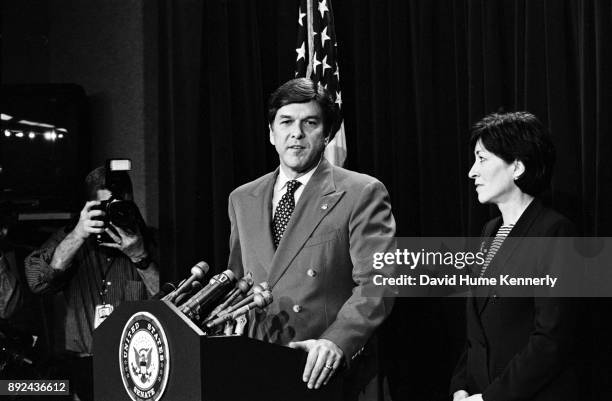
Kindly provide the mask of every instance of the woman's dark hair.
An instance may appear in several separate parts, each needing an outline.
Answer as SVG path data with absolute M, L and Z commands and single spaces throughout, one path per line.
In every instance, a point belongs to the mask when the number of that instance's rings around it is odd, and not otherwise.
M 339 117 L 336 104 L 328 91 L 321 85 L 307 78 L 296 78 L 285 83 L 275 90 L 271 95 L 268 102 L 268 121 L 271 126 L 278 110 L 283 106 L 294 103 L 307 103 L 313 100 L 317 102 L 322 111 L 324 128 L 326 136 L 331 140 L 338 128 Z
M 489 114 L 473 126 L 470 141 L 473 150 L 477 142 L 481 141 L 486 150 L 498 156 L 507 163 L 511 163 L 517 160 L 523 162 L 526 171 L 514 182 L 523 192 L 533 196 L 537 195 L 547 188 L 550 182 L 555 159 L 555 150 L 551 139 L 542 123 L 531 113 L 521 111 Z

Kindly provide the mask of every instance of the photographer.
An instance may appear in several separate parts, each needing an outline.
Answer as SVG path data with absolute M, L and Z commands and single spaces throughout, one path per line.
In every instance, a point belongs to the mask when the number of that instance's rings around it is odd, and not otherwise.
M 13 270 L 15 263 L 14 257 L 12 253 L 6 254 L 0 248 L 0 319 L 9 319 L 18 308 L 21 302 L 21 290 L 20 285 Z
M 11 206 L 7 201 L 0 204 L 0 319 L 9 319 L 21 305 L 22 301 L 22 296 L 21 285 L 18 279 L 17 266 L 15 258 L 15 254 L 8 240 L 8 231 L 11 224 L 15 218 Z
M 146 299 L 156 293 L 159 287 L 159 273 L 157 264 L 153 260 L 153 245 L 143 220 L 134 204 L 133 209 L 137 223 L 134 227 L 119 227 L 113 219 L 106 225 L 102 219 L 106 214 L 101 208 L 110 197 L 132 202 L 132 184 L 126 171 L 109 171 L 108 166 L 95 168 L 85 179 L 88 201 L 81 211 L 76 225 L 62 229 L 54 234 L 40 248 L 29 255 L 25 261 L 26 277 L 31 290 L 35 293 L 63 292 L 66 303 L 65 336 L 66 340 L 65 349 L 81 356 L 92 354 L 92 332 L 121 302 Z M 112 173 L 112 186 L 108 182 Z
M 65 367 L 69 372 L 71 387 L 82 400 L 92 399 L 93 388 L 92 345 L 92 335 L 95 328 L 122 302 L 146 299 L 159 291 L 159 271 L 153 257 L 155 250 L 147 228 L 137 208 L 133 202 L 132 185 L 127 171 L 113 171 L 108 162 L 106 167 L 98 167 L 88 174 L 85 180 L 88 201 L 80 212 L 78 222 L 56 232 L 40 248 L 29 255 L 25 261 L 26 278 L 33 293 L 50 293 L 62 291 L 66 303 L 65 332 Z M 117 218 L 105 215 L 111 198 L 131 207 L 123 210 Z M 118 217 L 128 221 L 125 226 L 118 225 Z

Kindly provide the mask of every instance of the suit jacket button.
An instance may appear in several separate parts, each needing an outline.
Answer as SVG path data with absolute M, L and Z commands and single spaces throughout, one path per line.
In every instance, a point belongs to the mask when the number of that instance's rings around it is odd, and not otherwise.
M 308 269 L 307 271 L 307 275 L 311 277 L 315 277 L 317 275 L 317 271 L 313 269 Z
M 293 310 L 296 314 L 297 313 L 301 312 L 302 308 L 302 306 L 297 304 L 293 306 Z

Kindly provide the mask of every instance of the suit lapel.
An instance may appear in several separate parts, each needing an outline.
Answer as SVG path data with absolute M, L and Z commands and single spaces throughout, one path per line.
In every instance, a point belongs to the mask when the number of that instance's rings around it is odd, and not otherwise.
M 502 219 L 501 216 L 488 223 L 481 234 L 482 240 L 480 248 L 480 252 L 486 249 L 490 249 L 495 235 L 502 223 Z M 488 288 L 481 286 L 474 286 L 472 289 L 476 301 L 475 302 L 476 311 L 481 311 L 488 299 Z M 479 270 L 474 272 L 474 277 L 479 278 L 481 270 Z M 484 275 L 488 277 L 488 274 Z
M 498 275 L 503 272 L 503 268 L 524 239 L 528 234 L 533 224 L 542 211 L 543 207 L 540 201 L 534 199 L 521 216 L 491 262 L 491 264 L 485 273 L 484 277 L 493 277 Z M 480 313 L 482 313 L 490 298 L 493 287 L 489 285 L 486 297 L 480 308 Z M 509 242 L 506 240 L 512 238 Z M 492 236 L 496 234 L 491 233 Z
M 336 192 L 333 176 L 333 168 L 324 158 L 304 189 L 296 206 L 273 258 L 272 265 L 268 279 L 270 286 L 274 286 L 287 270 L 292 261 L 303 247 L 305 243 L 324 217 L 331 211 L 345 192 Z
M 251 229 L 248 234 L 252 239 L 257 256 L 267 275 L 269 273 L 274 255 L 274 249 L 271 229 L 272 213 L 271 211 L 273 190 L 274 184 L 278 175 L 278 168 L 268 176 L 261 184 L 254 188 L 247 200 L 248 204 L 244 212 L 249 215 L 247 221 L 253 222 L 245 225 Z

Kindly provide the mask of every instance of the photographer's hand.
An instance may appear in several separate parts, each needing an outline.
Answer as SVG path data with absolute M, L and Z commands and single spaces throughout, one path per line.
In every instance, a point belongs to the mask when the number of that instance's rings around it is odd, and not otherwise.
M 135 263 L 145 259 L 148 255 L 141 232 L 137 229 L 136 233 L 131 233 L 111 223 L 112 226 L 116 232 L 108 228 L 105 230 L 114 242 L 110 243 L 103 243 L 99 245 L 120 250 L 122 252 Z
M 145 246 L 142 234 L 138 229 L 136 233 L 131 233 L 116 226 L 112 225 L 116 231 L 106 229 L 107 234 L 111 237 L 114 242 L 101 244 L 101 245 L 122 251 L 137 267 L 137 271 L 145 285 L 150 296 L 156 294 L 159 290 L 159 270 L 156 262 L 152 261 Z M 143 264 L 143 266 L 138 266 L 139 264 Z
M 101 204 L 99 201 L 88 201 L 80 213 L 79 220 L 73 231 L 77 238 L 85 240 L 92 234 L 99 234 L 104 232 L 104 222 L 94 218 L 103 216 L 104 212 L 101 210 L 92 208 Z
M 98 209 L 91 209 L 95 206 L 100 205 L 100 201 L 88 201 L 80 212 L 79 220 L 75 227 L 58 245 L 54 252 L 50 265 L 53 269 L 63 271 L 69 266 L 77 251 L 91 234 L 97 234 L 105 232 L 103 228 L 104 224 L 102 220 L 97 220 L 94 218 L 105 215 L 103 211 Z

